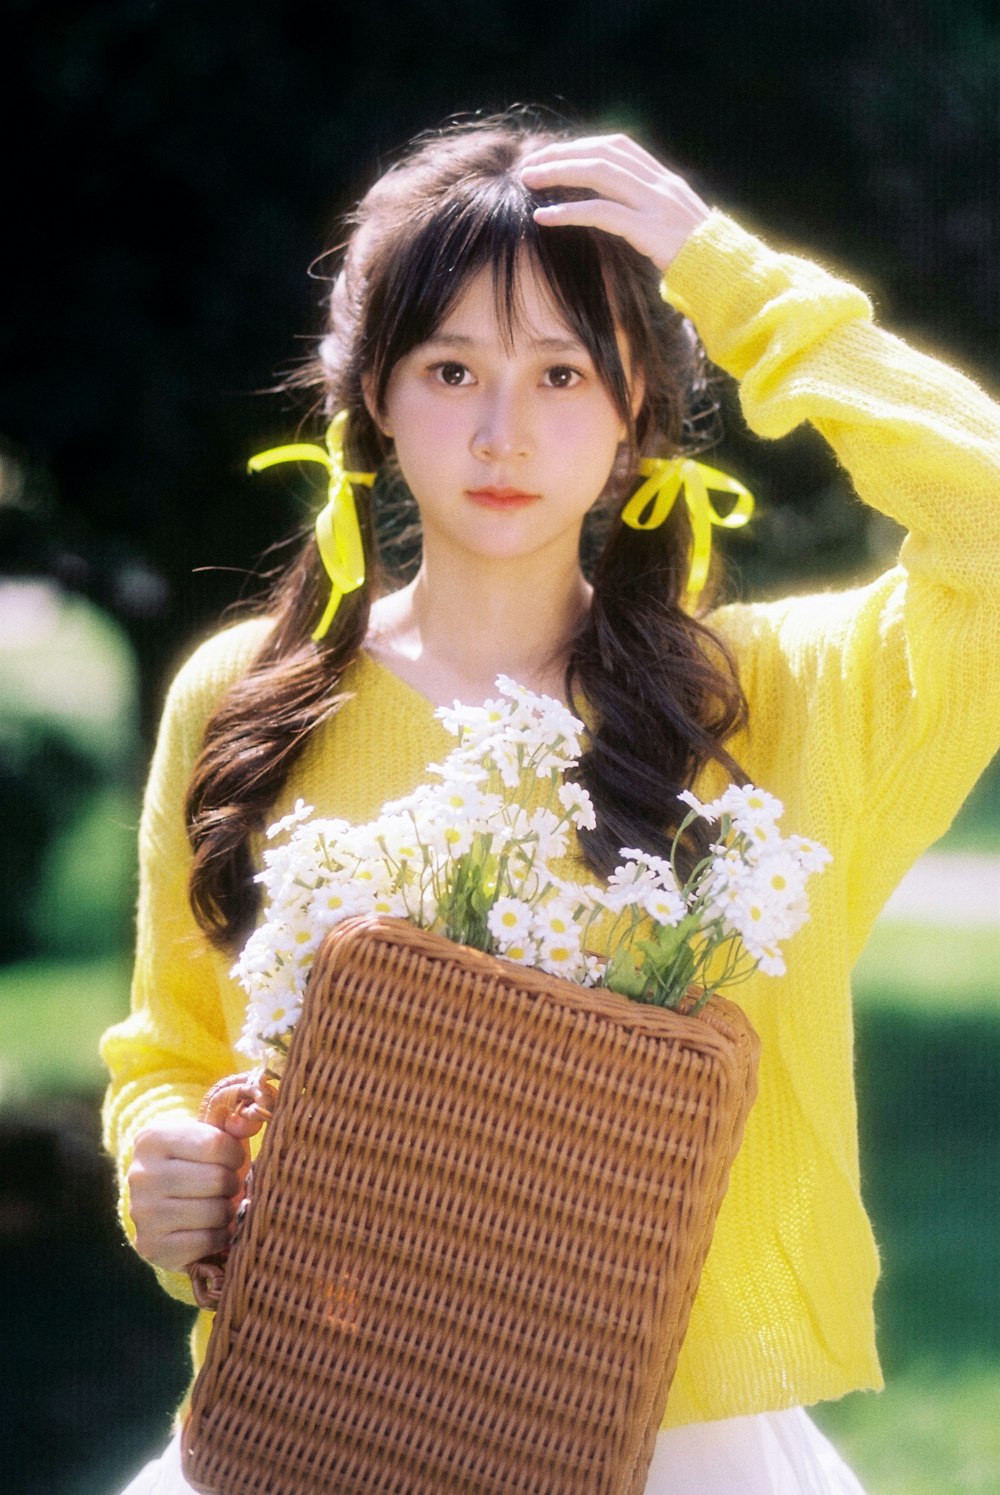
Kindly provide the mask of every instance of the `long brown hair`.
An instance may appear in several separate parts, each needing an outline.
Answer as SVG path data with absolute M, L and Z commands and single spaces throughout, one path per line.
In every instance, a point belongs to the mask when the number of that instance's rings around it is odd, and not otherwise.
M 691 549 L 690 525 L 681 503 L 657 531 L 634 532 L 619 517 L 642 455 L 669 455 L 703 446 L 714 409 L 700 346 L 689 324 L 661 299 L 656 269 L 621 238 L 582 228 L 539 229 L 532 215 L 537 205 L 579 193 L 529 193 L 517 171 L 527 150 L 564 136 L 520 112 L 422 137 L 371 189 L 353 215 L 354 230 L 331 295 L 329 327 L 316 357 L 293 382 L 322 390 L 327 412 L 348 411 L 345 446 L 348 467 L 392 470 L 391 449 L 365 404 L 364 389 L 379 409 L 393 368 L 403 355 L 430 337 L 471 277 L 490 267 L 501 328 L 511 333 L 518 317 L 517 277 L 526 259 L 539 270 L 569 328 L 581 339 L 631 436 L 585 531 L 582 551 L 594 588 L 592 607 L 571 644 L 566 664 L 567 700 L 582 694 L 596 722 L 577 774 L 594 799 L 598 826 L 581 837 L 586 860 L 598 875 L 610 873 L 624 844 L 665 855 L 677 816 L 676 796 L 710 759 L 741 776 L 723 744 L 747 716 L 734 661 L 721 641 L 682 607 Z M 188 793 L 187 824 L 194 855 L 189 894 L 195 914 L 213 943 L 229 948 L 245 933 L 258 910 L 250 850 L 309 735 L 340 708 L 340 679 L 365 642 L 371 598 L 384 583 L 378 532 L 366 507 L 364 526 L 369 578 L 342 603 L 328 638 L 311 640 L 328 586 L 313 537 L 262 604 L 275 623 L 250 670 L 229 691 L 208 723 Z M 615 335 L 619 328 L 644 382 L 644 401 L 633 420 L 626 372 Z

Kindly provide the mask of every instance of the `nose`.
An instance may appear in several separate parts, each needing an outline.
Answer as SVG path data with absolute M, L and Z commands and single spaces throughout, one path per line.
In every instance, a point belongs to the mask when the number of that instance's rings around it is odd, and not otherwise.
M 513 390 L 498 390 L 489 394 L 481 404 L 471 446 L 472 452 L 479 460 L 487 462 L 509 461 L 526 457 L 532 449 L 529 415 L 523 400 Z

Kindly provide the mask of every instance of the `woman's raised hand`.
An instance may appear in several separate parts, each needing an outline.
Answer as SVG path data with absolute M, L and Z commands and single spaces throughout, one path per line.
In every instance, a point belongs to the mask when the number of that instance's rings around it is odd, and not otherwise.
M 145 1129 L 137 1137 L 128 1178 L 131 1216 L 136 1228 L 136 1249 L 148 1262 L 170 1271 L 181 1271 L 196 1260 L 223 1250 L 229 1243 L 231 1224 L 242 1192 L 248 1159 L 247 1143 L 205 1123 L 186 1119 Z
M 584 189 L 596 194 L 590 198 L 537 208 L 534 215 L 539 224 L 548 227 L 571 225 L 593 227 L 622 237 L 641 253 L 647 255 L 661 271 L 665 271 L 692 232 L 708 214 L 709 208 L 680 176 L 661 165 L 655 158 L 624 134 L 571 139 L 537 149 L 525 156 L 520 172 L 527 188 L 536 191 L 559 187 Z

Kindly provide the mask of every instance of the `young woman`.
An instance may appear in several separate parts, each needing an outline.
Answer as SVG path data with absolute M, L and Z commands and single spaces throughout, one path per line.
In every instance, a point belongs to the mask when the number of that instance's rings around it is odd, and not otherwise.
M 969 381 L 878 330 L 865 296 L 810 263 L 766 249 L 625 136 L 566 138 L 507 117 L 421 139 L 359 204 L 316 370 L 334 426 L 330 458 L 337 497 L 261 614 L 221 633 L 197 650 L 171 689 L 144 805 L 134 1014 L 107 1034 L 106 1142 L 119 1161 L 124 1226 L 171 1292 L 190 1301 L 184 1265 L 225 1245 L 245 1161 L 241 1144 L 192 1120 L 207 1086 L 235 1068 L 245 1001 L 227 972 L 257 912 L 253 870 L 262 829 L 302 797 L 322 814 L 361 822 L 419 782 L 449 744 L 434 707 L 487 698 L 499 671 L 567 701 L 584 700 L 594 723 L 580 771 L 598 814 L 567 866 L 607 875 L 623 845 L 661 852 L 679 818 L 678 790 L 709 794 L 741 774 L 781 798 L 789 825 L 833 851 L 779 988 L 752 980 L 739 995 L 763 1041 L 760 1088 L 702 1280 L 647 1487 L 652 1492 L 858 1492 L 859 1485 L 801 1407 L 881 1382 L 871 1314 L 878 1259 L 859 1190 L 848 975 L 882 904 L 913 858 L 942 832 L 997 745 L 1000 638 L 1000 411 Z M 898 566 L 863 590 L 707 611 L 698 589 L 704 556 L 684 501 L 656 504 L 642 530 L 621 521 L 643 460 L 696 449 L 709 406 L 701 347 L 740 384 L 745 419 L 760 436 L 778 437 L 808 419 L 827 437 L 863 499 L 908 527 Z M 384 575 L 365 487 L 372 472 L 404 481 L 418 508 L 423 543 L 417 573 L 402 587 Z M 365 555 L 363 583 L 343 526 L 342 465 L 353 475 Z M 134 1491 L 183 1490 L 175 1445 L 134 1483 Z M 194 1330 L 195 1366 L 203 1357 L 211 1317 L 202 1312 Z

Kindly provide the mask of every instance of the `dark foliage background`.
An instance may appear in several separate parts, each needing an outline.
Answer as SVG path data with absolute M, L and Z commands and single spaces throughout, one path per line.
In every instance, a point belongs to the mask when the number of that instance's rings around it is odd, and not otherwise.
M 456 112 L 534 101 L 594 125 L 630 128 L 691 175 L 701 192 L 774 240 L 845 269 L 874 293 L 881 319 L 915 341 L 941 348 L 996 388 L 1000 299 L 1000 17 L 994 0 L 722 0 L 585 0 L 548 7 L 522 0 L 370 0 L 319 7 L 299 0 L 89 0 L 89 4 L 5 0 L 0 15 L 6 62 L 4 304 L 0 324 L 0 577 L 51 578 L 119 621 L 138 655 L 146 744 L 176 657 L 249 587 L 265 547 L 309 519 L 310 491 L 290 477 L 248 479 L 245 458 L 293 432 L 305 410 L 270 390 L 319 328 L 324 283 L 306 270 L 338 236 L 338 218 L 410 135 Z M 165 1437 L 167 1410 L 184 1382 L 183 1316 L 118 1240 L 89 1094 L 0 1117 L 0 1233 L 10 1349 L 0 1377 L 0 1462 L 7 1491 L 101 1495 Z M 721 461 L 759 495 L 760 519 L 728 541 L 737 585 L 751 591 L 835 582 L 884 563 L 895 537 L 854 501 L 819 441 L 806 431 L 775 448 L 749 438 L 729 397 Z M 48 842 L 92 788 L 92 755 L 21 733 L 22 759 L 14 761 L 0 732 L 0 966 L 33 938 L 14 905 Z M 141 754 L 125 749 L 138 779 Z
M 847 267 L 875 292 L 883 318 L 922 341 L 945 344 L 988 377 L 995 373 L 1000 251 L 997 17 L 989 0 L 954 0 L 946 8 L 904 0 L 768 0 L 755 4 L 633 0 L 544 8 L 518 0 L 311 5 L 230 0 L 106 0 L 98 5 L 7 2 L 8 56 L 18 64 L 6 168 L 17 228 L 9 234 L 0 370 L 0 432 L 27 480 L 18 502 L 0 505 L 4 567 L 51 571 L 121 617 L 142 653 L 148 718 L 166 661 L 238 594 L 263 549 L 303 517 L 284 483 L 245 477 L 245 457 L 288 432 L 301 412 L 263 391 L 299 357 L 319 322 L 323 284 L 307 277 L 309 262 L 337 236 L 336 220 L 403 140 L 451 113 L 537 100 L 584 120 L 630 126 L 691 173 L 705 194 L 772 235 Z M 788 576 L 827 576 L 866 559 L 865 522 L 859 510 L 829 497 L 836 480 L 818 444 L 798 437 L 778 454 L 743 441 L 732 418 L 732 459 L 757 488 L 769 514 L 734 551 L 751 587 Z

